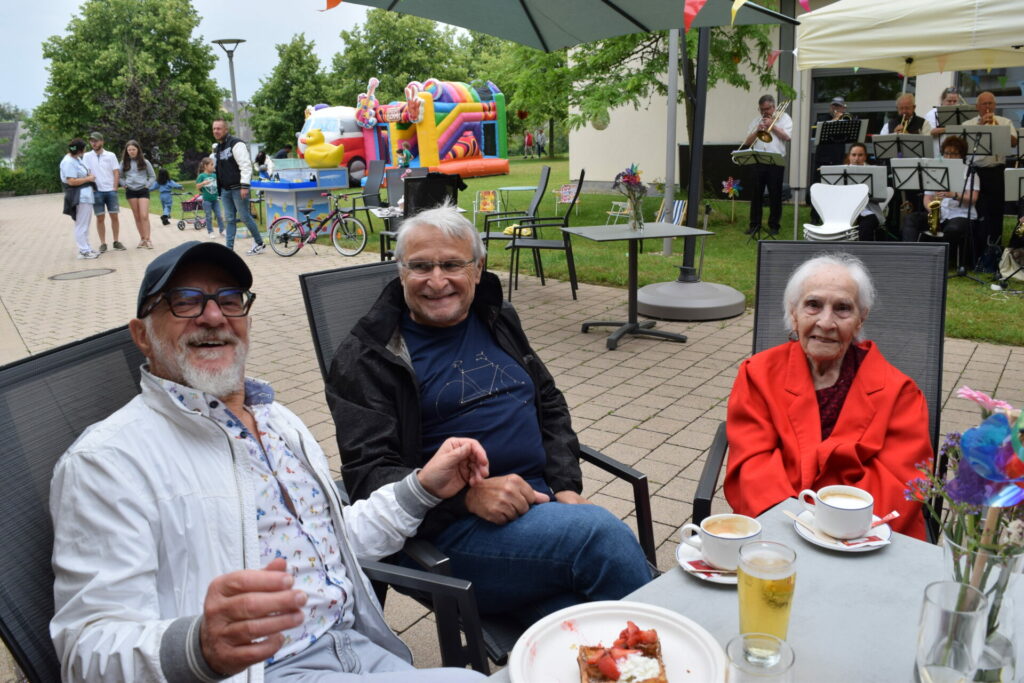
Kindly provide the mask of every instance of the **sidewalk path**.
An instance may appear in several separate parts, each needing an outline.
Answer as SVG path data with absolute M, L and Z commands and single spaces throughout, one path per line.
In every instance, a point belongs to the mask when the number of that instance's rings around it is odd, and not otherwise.
M 625 290 L 582 284 L 577 302 L 571 299 L 567 283 L 551 281 L 543 288 L 535 278 L 524 277 L 513 299 L 536 351 L 549 367 L 568 400 L 581 441 L 645 472 L 650 480 L 659 568 L 672 568 L 679 527 L 690 519 L 692 495 L 716 426 L 725 417 L 726 403 L 738 364 L 751 350 L 751 312 L 730 320 L 700 323 L 658 322 L 660 329 L 685 333 L 690 339 L 684 344 L 629 337 L 614 351 L 605 350 L 606 330 L 582 334 L 579 325 L 583 320 L 625 318 Z M 0 252 L 0 363 L 125 324 L 133 314 L 136 292 L 145 266 L 160 250 L 206 234 L 161 226 L 153 216 L 153 249 L 108 253 L 93 261 L 75 259 L 70 221 L 60 214 L 60 195 L 0 199 L 0 237 L 8 247 Z M 305 421 L 330 457 L 335 473 L 340 470 L 333 424 L 327 409 L 297 277 L 300 273 L 373 261 L 375 253 L 347 259 L 328 247 L 315 256 L 309 248 L 288 259 L 272 253 L 246 258 L 254 273 L 256 293 L 249 373 L 272 382 L 280 399 Z M 967 402 L 948 399 L 963 383 L 1015 404 L 1024 406 L 1024 349 L 952 339 L 945 340 L 943 432 L 975 425 L 978 413 Z M 385 609 L 390 623 L 412 647 L 419 667 L 439 664 L 433 621 L 420 606 L 391 592 Z M 586 465 L 584 494 L 634 525 L 631 489 L 600 471 Z M 48 279 L 55 274 L 98 268 L 112 268 L 110 274 L 84 279 L 58 281 Z M 122 242 L 133 246 L 138 240 L 130 220 L 122 223 Z M 247 251 L 252 241 L 242 239 L 235 250 Z M 727 511 L 727 504 L 719 497 L 714 510 Z

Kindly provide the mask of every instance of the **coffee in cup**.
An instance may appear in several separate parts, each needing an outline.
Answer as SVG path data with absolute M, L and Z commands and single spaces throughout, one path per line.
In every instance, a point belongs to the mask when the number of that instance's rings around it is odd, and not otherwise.
M 738 554 L 740 546 L 749 541 L 758 539 L 761 534 L 761 525 L 757 520 L 747 516 L 731 513 L 726 513 L 706 517 L 699 526 L 691 523 L 684 525 L 681 529 L 681 542 L 700 550 L 704 561 L 717 568 L 727 570 L 736 570 L 738 563 Z
M 873 510 L 873 497 L 865 490 L 845 485 L 834 485 L 821 488 L 816 492 L 807 488 L 798 495 L 807 510 L 813 511 L 815 527 L 835 538 L 844 540 L 862 537 L 868 532 L 871 526 Z

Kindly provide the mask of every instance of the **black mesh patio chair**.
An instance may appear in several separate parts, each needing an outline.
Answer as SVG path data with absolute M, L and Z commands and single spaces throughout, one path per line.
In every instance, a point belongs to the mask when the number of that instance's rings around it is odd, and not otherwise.
M 406 180 L 412 178 L 425 177 L 430 172 L 428 168 L 419 167 L 415 168 L 388 168 L 385 173 L 387 184 L 387 194 L 388 202 L 387 206 L 393 210 L 397 210 L 399 200 L 403 198 L 405 191 L 404 185 Z M 380 234 L 380 256 L 382 262 L 393 257 L 391 246 L 397 235 L 398 224 L 401 219 L 396 215 L 387 220 L 387 226 Z
M 843 251 L 860 258 L 869 269 L 876 291 L 876 303 L 865 325 L 865 336 L 875 342 L 887 360 L 915 381 L 927 400 L 932 448 L 938 449 L 945 316 L 947 243 L 843 242 L 840 246 L 812 242 L 762 241 L 758 244 L 757 285 L 752 353 L 756 353 L 781 344 L 788 338 L 782 315 L 783 292 L 790 275 L 799 264 L 819 253 Z M 721 422 L 709 451 L 693 501 L 693 523 L 698 524 L 711 513 L 711 505 L 727 450 L 726 424 Z M 935 539 L 937 520 L 927 518 L 929 538 Z M 946 462 L 936 460 L 936 472 L 946 473 Z
M 361 265 L 299 275 L 316 354 L 322 376 L 326 383 L 330 365 L 339 346 L 355 324 L 370 308 L 388 282 L 398 276 L 398 265 L 392 262 Z M 492 615 L 467 614 L 459 612 L 466 644 L 462 654 L 451 653 L 445 664 L 456 666 L 470 665 L 478 671 L 489 672 L 483 651 L 497 664 L 503 664 L 522 631 L 520 624 L 513 619 Z M 581 445 L 582 459 L 627 482 L 633 490 L 639 542 L 652 566 L 656 566 L 656 561 L 648 482 L 646 475 L 591 448 Z M 406 544 L 405 552 L 426 570 L 450 576 L 449 559 L 428 542 L 414 538 Z M 444 635 L 447 642 L 459 641 L 457 629 Z
M 532 218 L 536 216 L 545 194 L 550 176 L 550 166 L 542 166 L 535 191 L 526 210 L 500 211 L 487 214 L 484 218 L 484 226 L 481 234 L 485 247 L 489 247 L 490 240 L 507 241 L 512 240 L 512 235 L 504 233 L 504 228 L 512 225 L 526 218 Z M 485 270 L 487 265 L 487 260 L 485 260 Z
M 110 415 L 138 394 L 140 367 L 144 359 L 132 340 L 127 325 L 0 367 L 0 465 L 5 471 L 0 480 L 0 532 L 9 546 L 0 556 L 0 636 L 29 682 L 50 683 L 60 680 L 60 665 L 49 635 L 49 624 L 54 612 L 52 558 L 53 531 L 49 509 L 49 486 L 54 466 L 61 455 L 88 426 Z M 379 562 L 365 562 L 360 566 L 372 580 L 430 594 L 435 605 L 442 655 L 462 645 L 447 641 L 447 633 L 458 635 L 457 614 L 471 620 L 478 611 L 470 582 Z
M 373 160 L 369 164 L 365 181 L 360 191 L 340 194 L 341 198 L 352 200 L 352 205 L 344 208 L 344 211 L 352 212 L 361 211 L 365 213 L 370 232 L 374 232 L 373 219 L 373 209 L 379 209 L 386 206 L 382 198 L 382 190 L 385 168 L 385 162 L 381 160 Z M 357 200 L 362 204 L 357 204 Z
M 508 300 L 511 301 L 512 291 L 518 288 L 518 279 L 521 250 L 529 250 L 532 255 L 535 273 L 544 285 L 545 281 L 541 256 L 541 251 L 563 251 L 565 254 L 570 283 L 572 298 L 577 299 L 578 286 L 570 236 L 560 229 L 569 226 L 569 220 L 581 192 L 586 171 L 582 169 L 571 200 L 566 206 L 564 216 L 536 217 L 524 217 L 520 219 L 520 230 L 513 231 L 512 240 L 505 248 L 511 251 L 508 293 Z M 542 239 L 542 233 L 545 229 L 558 232 L 555 238 Z

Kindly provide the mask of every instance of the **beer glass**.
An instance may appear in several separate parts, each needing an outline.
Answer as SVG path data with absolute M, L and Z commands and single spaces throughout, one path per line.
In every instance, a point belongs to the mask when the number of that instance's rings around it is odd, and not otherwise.
M 917 648 L 917 672 L 922 683 L 948 683 L 973 680 L 977 663 L 984 646 L 988 604 L 986 596 L 978 590 L 968 585 L 953 581 L 933 582 L 926 587 L 919 625 Z
M 739 550 L 738 585 L 740 633 L 764 633 L 773 635 L 782 640 L 786 640 L 795 582 L 795 551 L 782 543 L 758 540 L 744 544 Z

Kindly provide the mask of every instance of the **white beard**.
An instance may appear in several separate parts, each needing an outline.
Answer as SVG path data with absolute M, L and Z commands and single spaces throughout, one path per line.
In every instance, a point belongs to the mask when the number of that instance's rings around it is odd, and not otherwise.
M 166 370 L 174 376 L 166 378 L 218 398 L 223 398 L 243 389 L 244 385 L 244 371 L 248 348 L 239 338 L 227 330 L 198 332 L 180 338 L 176 344 L 168 343 L 154 333 L 151 316 L 144 319 L 148 336 L 155 355 Z M 210 370 L 198 368 L 189 362 L 190 353 L 205 354 L 203 350 L 190 349 L 190 344 L 198 341 L 219 341 L 234 344 L 234 361 L 228 366 L 219 370 Z

